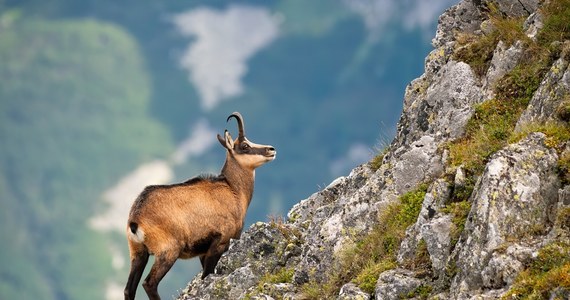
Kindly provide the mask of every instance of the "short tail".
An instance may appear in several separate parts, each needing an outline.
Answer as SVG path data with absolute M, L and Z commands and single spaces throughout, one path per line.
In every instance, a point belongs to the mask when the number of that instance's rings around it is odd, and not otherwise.
M 140 228 L 136 222 L 130 222 L 129 224 L 128 237 L 131 241 L 139 243 L 143 243 L 144 241 L 145 236 L 144 231 Z

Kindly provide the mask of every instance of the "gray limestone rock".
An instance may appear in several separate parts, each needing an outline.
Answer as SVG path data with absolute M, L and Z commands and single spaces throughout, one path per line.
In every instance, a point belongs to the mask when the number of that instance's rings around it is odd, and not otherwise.
M 468 64 L 462 62 L 448 61 L 433 77 L 430 84 L 423 93 L 410 92 L 405 95 L 411 99 L 405 99 L 405 107 L 399 122 L 396 143 L 400 145 L 408 145 L 427 135 L 432 136 L 437 143 L 458 138 L 464 133 L 465 127 L 474 110 L 473 106 L 483 99 L 479 81 Z
M 423 239 L 426 243 L 430 254 L 430 259 L 434 260 L 445 260 L 436 249 L 441 247 L 438 242 L 443 238 L 427 237 L 425 234 L 434 229 L 433 224 L 428 226 L 431 222 L 440 223 L 436 219 L 436 214 L 445 204 L 449 199 L 451 191 L 449 183 L 443 179 L 438 179 L 430 186 L 423 201 L 419 216 L 415 224 L 409 227 L 406 231 L 406 236 L 400 246 L 397 259 L 400 264 L 403 264 L 406 260 L 410 260 L 414 258 L 418 244 Z M 441 235 L 445 235 L 445 232 L 441 232 Z M 423 229 L 427 224 L 428 228 Z M 430 247 L 433 251 L 429 251 Z M 448 252 L 445 256 L 449 256 Z M 435 226 L 439 228 L 441 226 Z M 431 257 L 433 254 L 435 257 Z
M 489 267 L 489 261 L 493 258 L 493 253 L 513 240 L 526 240 L 546 234 L 554 222 L 558 188 L 560 183 L 556 173 L 556 166 L 558 157 L 555 151 L 544 146 L 544 133 L 534 133 L 518 143 L 511 145 L 495 154 L 487 165 L 483 174 L 475 187 L 471 211 L 465 227 L 466 239 L 460 240 L 456 248 L 456 262 L 459 273 L 453 280 L 452 289 L 459 292 L 476 290 L 484 286 L 482 271 Z M 500 272 L 496 270 L 490 273 L 497 274 Z
M 343 285 L 341 289 L 340 290 L 339 295 L 336 300 L 366 300 L 371 299 L 371 296 L 367 293 L 363 291 L 359 288 L 353 283 L 348 283 L 344 285 Z
M 514 244 L 507 247 L 505 251 L 501 249 L 493 252 L 489 261 L 482 271 L 481 274 L 483 282 L 483 287 L 493 289 L 499 289 L 505 286 L 510 286 L 514 281 L 519 272 L 523 270 L 525 265 L 529 262 L 535 249 L 531 247 Z
M 382 300 L 398 300 L 407 297 L 408 294 L 413 292 L 422 285 L 422 281 L 414 277 L 412 272 L 402 269 L 396 269 L 394 270 L 387 271 L 379 275 L 375 291 L 375 299 Z
M 439 176 L 443 170 L 443 163 L 440 155 L 437 153 L 438 145 L 433 137 L 429 136 L 424 136 L 414 142 L 408 147 L 401 147 L 394 152 L 397 158 L 393 164 L 393 177 L 396 191 L 400 194 L 402 194 L 416 186 L 420 183 Z
M 183 292 L 179 299 L 187 300 L 230 299 L 236 299 L 243 298 L 247 290 L 250 286 L 254 285 L 257 280 L 257 276 L 255 275 L 250 267 L 247 265 L 236 269 L 231 273 L 226 276 L 210 275 L 203 280 L 196 277 Z
M 548 120 L 552 120 L 556 115 L 556 110 L 560 104 L 570 93 L 570 73 L 569 62 L 563 58 L 559 58 L 552 66 L 540 85 L 538 89 L 533 96 L 526 110 L 525 110 L 517 123 L 516 130 L 521 130 L 525 126 L 532 123 L 542 123 Z
M 454 226 L 449 215 L 444 215 L 434 219 L 425 224 L 421 228 L 420 233 L 426 243 L 430 258 L 433 271 L 441 276 L 445 273 L 448 260 L 450 255 L 451 245 L 450 241 L 451 237 L 450 234 L 452 226 Z
M 494 90 L 498 81 L 506 74 L 512 70 L 518 63 L 523 53 L 523 45 L 521 41 L 517 41 L 514 45 L 508 47 L 500 40 L 494 52 L 494 53 L 488 70 L 483 81 L 483 86 L 485 101 L 494 97 Z
M 543 18 L 542 14 L 538 11 L 536 11 L 528 17 L 523 25 L 523 29 L 524 29 L 527 36 L 532 39 L 535 40 L 538 33 L 542 28 L 544 26 L 543 22 Z
M 504 14 L 511 17 L 516 17 L 527 16 L 537 10 L 539 0 L 501 0 L 497 1 L 492 1 L 497 4 L 500 11 Z M 490 0 L 485 2 L 491 2 Z
M 480 3 L 482 1 L 462 1 L 446 10 L 439 18 L 438 25 L 435 38 L 432 41 L 432 45 L 436 48 L 438 48 L 454 41 L 454 32 L 467 32 L 471 33 L 478 29 L 482 20 L 482 15 L 479 9 Z

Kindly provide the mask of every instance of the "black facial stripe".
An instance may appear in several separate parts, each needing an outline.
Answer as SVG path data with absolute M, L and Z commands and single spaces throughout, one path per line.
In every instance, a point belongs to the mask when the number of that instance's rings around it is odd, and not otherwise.
M 255 155 L 266 155 L 267 153 L 267 148 L 265 147 L 259 147 L 253 148 L 255 147 L 250 147 L 245 150 L 240 148 L 239 148 L 237 152 L 240 154 Z

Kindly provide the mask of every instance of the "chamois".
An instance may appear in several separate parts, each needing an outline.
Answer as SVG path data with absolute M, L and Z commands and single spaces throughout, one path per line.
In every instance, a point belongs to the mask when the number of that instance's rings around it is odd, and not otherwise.
M 234 141 L 226 129 L 223 137 L 217 134 L 218 141 L 226 150 L 226 159 L 219 176 L 199 176 L 179 184 L 147 186 L 132 205 L 127 224 L 127 237 L 130 254 L 131 267 L 124 293 L 125 299 L 134 299 L 137 287 L 150 255 L 155 255 L 155 261 L 143 284 L 149 299 L 160 299 L 157 289 L 159 283 L 178 258 L 186 259 L 198 256 L 203 269 L 202 279 L 212 273 L 222 254 L 229 248 L 230 239 L 239 239 L 244 223 L 245 215 L 253 194 L 255 171 L 257 167 L 275 159 L 276 151 L 272 146 L 252 143 L 245 136 L 243 119 L 240 113 L 234 112 L 226 119 L 227 123 L 232 117 L 237 120 L 239 135 Z

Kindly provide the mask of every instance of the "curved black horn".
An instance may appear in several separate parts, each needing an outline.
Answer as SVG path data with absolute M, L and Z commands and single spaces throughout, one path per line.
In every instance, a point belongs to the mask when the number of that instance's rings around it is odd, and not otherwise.
M 245 137 L 244 123 L 241 114 L 238 112 L 233 112 L 227 119 L 227 123 L 233 116 L 237 121 L 238 124 L 239 136 L 237 136 L 242 138 Z

